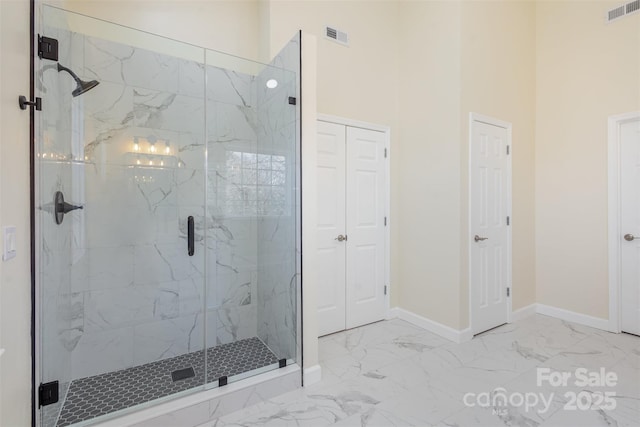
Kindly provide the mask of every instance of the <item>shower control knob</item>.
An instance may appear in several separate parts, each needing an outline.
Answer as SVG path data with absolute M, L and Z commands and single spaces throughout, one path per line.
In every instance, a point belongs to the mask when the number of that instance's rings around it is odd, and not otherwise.
M 57 191 L 54 195 L 54 204 L 53 202 L 54 209 L 54 217 L 56 224 L 60 225 L 62 222 L 65 214 L 67 214 L 72 211 L 80 209 L 83 209 L 83 206 L 69 204 L 64 200 L 64 196 L 61 191 Z

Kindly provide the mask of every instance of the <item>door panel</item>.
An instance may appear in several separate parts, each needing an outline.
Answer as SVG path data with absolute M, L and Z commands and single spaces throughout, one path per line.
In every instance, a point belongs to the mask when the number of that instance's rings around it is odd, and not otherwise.
M 621 168 L 621 229 L 623 236 L 620 236 L 621 242 L 621 331 L 640 335 L 640 193 L 640 121 L 636 120 L 621 124 L 620 130 L 621 144 L 620 148 Z M 636 238 L 628 242 L 622 237 L 626 234 L 632 234 Z
M 472 326 L 474 335 L 507 322 L 508 300 L 506 294 L 508 283 L 509 244 L 508 229 L 506 223 L 507 214 L 508 174 L 508 156 L 506 150 L 508 135 L 505 128 L 474 121 L 472 127 L 472 139 L 470 151 L 470 159 L 471 163 L 470 180 L 471 257 L 470 262 L 471 278 L 470 282 Z M 475 241 L 475 235 L 485 240 Z
M 385 188 L 384 133 L 357 128 L 347 127 L 347 174 L 346 178 L 347 200 L 347 263 L 346 294 L 347 308 L 346 327 L 351 328 L 383 319 L 385 302 L 384 289 L 385 256 L 384 203 Z
M 317 247 L 316 254 L 318 265 L 318 331 L 320 336 L 328 334 L 345 329 L 345 260 L 346 242 L 336 240 L 337 236 L 346 234 L 345 215 L 345 170 L 346 166 L 345 157 L 345 126 L 319 121 L 317 135 L 318 164 L 317 169 L 318 176 L 317 185 L 318 208 L 317 215 Z

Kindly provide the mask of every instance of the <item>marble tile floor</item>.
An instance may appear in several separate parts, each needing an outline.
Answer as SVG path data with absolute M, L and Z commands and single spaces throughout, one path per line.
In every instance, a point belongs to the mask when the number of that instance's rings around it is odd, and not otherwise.
M 474 426 L 572 427 L 595 426 L 640 426 L 640 337 L 627 334 L 614 334 L 541 315 L 535 315 L 520 321 L 502 326 L 479 335 L 469 342 L 457 344 L 398 319 L 384 321 L 321 338 L 319 348 L 323 379 L 318 383 L 268 400 L 209 422 L 201 427 L 298 426 Z M 552 384 L 544 378 L 538 386 L 538 373 L 553 373 L 552 377 L 570 374 L 565 384 Z M 579 383 L 584 378 L 582 367 L 585 374 L 609 378 L 605 385 Z M 618 377 L 613 381 L 611 372 Z

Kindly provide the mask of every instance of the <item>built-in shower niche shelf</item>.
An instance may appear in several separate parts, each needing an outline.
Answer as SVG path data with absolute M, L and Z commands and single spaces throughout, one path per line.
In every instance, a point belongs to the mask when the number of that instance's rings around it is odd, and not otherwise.
M 179 168 L 184 166 L 180 160 L 176 156 L 163 154 L 158 154 L 127 152 L 124 156 L 125 164 L 131 167 L 143 169 L 154 169 L 158 170 Z
M 79 164 L 77 165 L 86 164 L 95 164 L 95 161 L 88 156 L 80 156 L 72 154 L 68 154 L 53 152 L 45 152 L 41 153 L 37 153 L 38 161 L 44 164 Z

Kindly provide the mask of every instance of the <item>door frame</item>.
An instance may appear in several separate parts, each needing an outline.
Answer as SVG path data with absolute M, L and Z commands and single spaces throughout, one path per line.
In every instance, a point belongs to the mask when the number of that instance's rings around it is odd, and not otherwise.
M 618 237 L 621 233 L 620 205 L 621 201 L 620 186 L 620 126 L 626 122 L 640 120 L 640 111 L 614 115 L 608 117 L 608 254 L 609 260 L 608 264 L 609 282 L 609 324 L 608 328 L 610 332 L 621 333 L 621 305 L 620 294 L 621 290 L 620 263 L 621 241 Z
M 390 249 L 392 220 L 390 207 L 391 185 L 390 169 L 391 157 L 391 148 L 390 127 L 385 125 L 380 125 L 362 121 L 327 114 L 317 113 L 317 120 L 341 125 L 381 132 L 385 134 L 385 148 L 387 151 L 387 156 L 385 164 L 385 198 L 384 207 L 387 224 L 385 232 L 385 251 L 384 280 L 387 287 L 387 293 L 385 296 L 385 314 L 384 319 L 388 318 L 390 307 L 390 299 L 392 287 L 390 281 L 391 270 L 390 257 Z
M 507 228 L 507 284 L 510 289 L 510 295 L 507 299 L 507 323 L 511 323 L 512 313 L 513 288 L 512 277 L 512 231 L 513 223 L 512 200 L 512 160 L 513 154 L 512 123 L 477 113 L 469 112 L 468 147 L 468 199 L 467 216 L 468 238 L 467 242 L 468 246 L 468 292 L 469 314 L 469 329 L 473 336 L 473 310 L 471 266 L 472 261 L 471 226 L 471 209 L 472 167 L 471 150 L 473 142 L 473 130 L 475 122 L 484 123 L 506 129 L 507 133 L 507 143 L 510 148 L 510 153 L 507 157 L 507 195 L 506 206 L 507 214 L 510 218 L 510 224 Z

